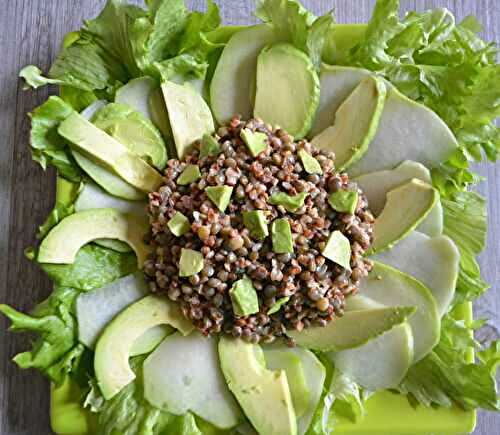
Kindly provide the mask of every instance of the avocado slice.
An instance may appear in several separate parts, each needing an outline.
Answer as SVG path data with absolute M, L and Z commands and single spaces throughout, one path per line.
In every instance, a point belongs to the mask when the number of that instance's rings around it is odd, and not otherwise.
M 320 101 L 314 121 L 308 136 L 314 137 L 333 124 L 336 112 L 345 99 L 350 95 L 363 79 L 372 74 L 370 71 L 360 68 L 323 64 L 320 71 Z
M 455 294 L 455 289 L 459 271 L 460 253 L 454 242 L 448 236 L 440 236 L 431 238 L 417 231 L 414 231 L 400 241 L 391 249 L 374 256 L 373 259 L 393 267 L 415 278 L 424 284 L 432 293 L 436 301 L 439 312 L 441 316 L 446 313 Z
M 234 313 L 238 316 L 246 316 L 260 312 L 259 311 L 259 305 L 256 290 L 252 282 L 247 276 L 234 283 L 229 291 L 229 293 L 232 303 Z
M 154 123 L 161 132 L 166 141 L 168 153 L 172 157 L 176 155 L 175 148 L 173 142 L 173 135 L 163 94 L 161 87 L 158 87 L 150 93 L 148 104 L 152 122 Z
M 278 254 L 287 253 L 294 253 L 293 241 L 290 224 L 287 218 L 280 218 L 273 221 L 271 228 L 273 252 Z
M 368 76 L 360 83 L 342 104 L 337 111 L 333 125 L 324 130 L 312 139 L 311 143 L 318 148 L 335 153 L 335 166 L 341 171 L 348 168 L 363 156 L 367 152 L 369 145 L 376 133 L 383 110 L 386 93 L 386 88 L 383 80 L 374 76 Z
M 347 375 L 359 385 L 369 391 L 377 391 L 383 389 L 396 388 L 404 378 L 413 361 L 413 339 L 411 327 L 406 322 L 397 326 L 358 348 L 345 350 L 337 353 L 331 353 L 327 356 L 341 372 Z
M 259 240 L 266 238 L 269 234 L 266 214 L 261 210 L 253 210 L 251 211 L 246 211 L 242 212 L 244 226 L 248 229 L 252 238 Z
M 233 190 L 233 187 L 229 186 L 210 186 L 205 188 L 205 192 L 207 196 L 217 207 L 221 212 L 225 212 L 226 209 L 230 202 Z
M 345 312 L 343 316 L 335 319 L 327 324 L 325 327 L 310 327 L 301 331 L 287 331 L 287 335 L 294 339 L 299 346 L 318 351 L 338 351 L 346 349 L 358 347 L 385 332 L 402 323 L 410 316 L 414 313 L 415 309 L 410 306 L 392 306 L 356 311 L 351 311 Z
M 373 231 L 373 241 L 370 249 L 370 253 L 376 253 L 389 249 L 415 229 L 427 216 L 434 207 L 439 198 L 439 194 L 432 186 L 417 179 L 412 180 L 388 192 L 385 206 L 382 212 L 375 220 Z
M 414 362 L 418 361 L 428 354 L 439 341 L 440 331 L 440 317 L 435 299 L 428 288 L 414 278 L 400 271 L 382 263 L 374 262 L 374 266 L 369 276 L 361 280 L 359 291 L 361 295 L 367 296 L 377 302 L 386 305 L 397 305 L 412 306 L 418 308 L 408 321 L 411 327 L 414 341 Z M 353 311 L 348 313 L 361 313 L 365 311 Z
M 174 328 L 168 325 L 158 325 L 151 328 L 144 332 L 133 344 L 130 350 L 130 357 L 147 354 L 153 351 L 166 337 L 174 332 Z
M 136 302 L 128 307 L 112 320 L 104 330 L 97 343 L 95 352 L 94 363 L 95 372 L 98 384 L 105 399 L 108 400 L 115 396 L 124 387 L 135 379 L 135 375 L 129 365 L 130 352 L 135 341 L 151 328 L 160 325 L 171 325 L 185 335 L 189 334 L 193 329 L 192 323 L 184 317 L 178 305 L 161 296 L 150 295 Z
M 154 122 L 150 104 L 150 97 L 153 92 L 154 91 L 159 88 L 157 83 L 152 77 L 146 76 L 142 76 L 131 80 L 117 90 L 115 96 L 115 103 L 126 104 L 142 114 L 146 118 Z
M 41 263 L 70 264 L 74 262 L 76 254 L 81 247 L 94 240 L 103 238 L 120 240 L 129 244 L 137 255 L 138 266 L 142 267 L 149 250 L 142 239 L 148 230 L 148 226 L 145 221 L 131 214 L 127 214 L 111 208 L 105 208 L 82 211 L 71 215 L 65 218 L 51 230 L 41 243 L 37 259 Z
M 276 371 L 268 370 L 265 366 L 265 361 L 262 350 L 259 346 L 247 343 L 240 339 L 233 339 L 223 336 L 219 340 L 219 355 L 221 368 L 229 388 L 236 398 L 247 417 L 258 432 L 267 435 L 297 435 L 297 422 L 287 377 L 284 370 Z
M 337 230 L 331 233 L 323 250 L 322 251 L 323 256 L 341 266 L 345 269 L 350 270 L 351 248 L 349 239 L 339 231 Z
M 212 114 L 208 105 L 199 93 L 188 83 L 181 85 L 168 81 L 161 85 L 176 148 L 178 158 L 182 160 L 189 151 L 195 141 L 201 139 L 204 135 L 213 133 L 215 127 L 213 121 Z
M 163 169 L 167 161 L 167 154 L 166 147 L 160 132 L 154 125 L 151 120 L 127 104 L 115 103 L 110 103 L 96 112 L 91 118 L 91 122 L 96 126 L 107 133 L 123 145 L 127 147 L 131 152 L 154 166 L 158 169 Z
M 244 119 L 248 119 L 252 116 L 253 106 L 251 99 L 251 88 L 254 87 L 257 58 L 262 49 L 276 40 L 273 28 L 265 23 L 257 26 L 248 27 L 234 34 L 227 43 L 218 62 L 210 87 L 210 97 L 211 107 L 218 123 L 222 125 L 230 121 L 232 117 L 239 114 Z
M 156 350 L 145 360 L 143 368 L 144 378 L 144 397 L 151 404 L 157 408 L 176 415 L 183 415 L 190 411 L 221 429 L 228 429 L 235 426 L 244 418 L 238 405 L 227 386 L 220 368 L 217 347 L 217 339 L 204 337 L 198 333 L 192 333 L 187 336 L 177 333 L 166 338 Z
M 311 127 L 319 102 L 320 92 L 319 79 L 313 64 L 306 54 L 289 43 L 279 43 L 264 48 L 259 55 L 257 63 L 256 91 L 254 115 L 273 125 L 279 125 L 297 139 L 304 137 Z
M 370 210 L 377 216 L 381 213 L 385 205 L 387 192 L 414 178 L 420 179 L 424 182 L 432 185 L 432 181 L 430 171 L 423 165 L 417 162 L 406 160 L 394 169 L 379 171 L 362 175 L 353 179 L 359 186 L 367 198 L 369 203 Z M 432 237 L 441 235 L 443 227 L 443 212 L 441 202 L 437 200 L 436 204 L 425 220 L 420 223 L 416 230 L 426 234 Z
M 296 417 L 299 418 L 303 415 L 309 403 L 310 397 L 310 392 L 306 383 L 304 372 L 300 358 L 294 353 L 289 351 L 287 347 L 283 345 L 279 347 L 263 348 L 267 369 L 275 371 L 280 370 L 284 370 L 286 374 L 289 386 Z
M 155 170 L 140 158 L 132 153 L 123 145 L 88 121 L 79 114 L 75 112 L 63 121 L 58 128 L 58 133 L 63 137 L 73 144 L 74 147 L 91 156 L 101 164 L 108 168 L 130 184 L 140 190 L 147 192 L 156 190 L 162 183 L 162 176 Z
M 428 168 L 432 168 L 444 161 L 457 149 L 458 145 L 455 137 L 446 124 L 431 110 L 425 106 L 408 99 L 393 87 L 388 92 L 387 97 L 377 133 L 373 139 L 368 150 L 361 160 L 349 168 L 349 173 L 353 177 L 372 172 L 393 168 L 405 160 L 412 160 L 421 163 Z

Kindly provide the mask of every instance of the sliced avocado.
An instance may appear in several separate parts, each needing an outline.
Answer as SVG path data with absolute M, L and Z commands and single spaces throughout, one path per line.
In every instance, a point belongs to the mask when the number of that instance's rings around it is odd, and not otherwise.
M 346 298 L 345 303 L 345 311 L 353 311 L 364 310 L 368 309 L 381 308 L 386 306 L 377 302 L 367 296 L 365 296 L 358 294 L 354 294 L 356 295 L 351 295 Z
M 290 224 L 287 218 L 281 218 L 273 221 L 271 228 L 273 252 L 278 254 L 287 253 L 294 253 L 293 245 L 293 241 Z
M 371 253 L 376 253 L 389 249 L 406 236 L 412 231 L 424 220 L 435 205 L 439 198 L 438 192 L 431 186 L 417 179 L 412 180 L 388 192 L 385 206 L 381 214 L 376 218 L 373 229 L 373 241 L 370 250 Z
M 275 371 L 268 370 L 265 366 L 265 361 L 262 350 L 259 346 L 247 343 L 240 339 L 233 339 L 222 336 L 219 342 L 219 355 L 221 368 L 229 388 L 236 398 L 247 417 L 258 432 L 267 435 L 297 435 L 296 417 L 285 370 Z
M 41 263 L 69 264 L 74 262 L 76 254 L 81 247 L 94 240 L 102 238 L 117 239 L 129 244 L 136 253 L 139 267 L 143 265 L 149 250 L 142 239 L 149 229 L 145 221 L 131 214 L 127 214 L 110 208 L 88 210 L 73 214 L 65 218 L 50 231 L 40 245 L 37 259 Z
M 412 329 L 414 344 L 414 362 L 419 361 L 438 343 L 440 334 L 440 317 L 434 297 L 428 288 L 414 278 L 404 273 L 381 263 L 375 262 L 374 267 L 369 275 L 361 280 L 359 291 L 361 295 L 367 296 L 375 301 L 388 306 L 402 305 L 418 307 L 408 321 Z M 362 311 L 354 311 L 349 313 L 364 312 Z
M 167 146 L 168 154 L 173 157 L 176 156 L 176 151 L 173 145 L 173 135 L 163 94 L 161 87 L 154 89 L 149 96 L 149 100 L 148 104 L 152 122 L 156 125 L 158 129 L 162 132 L 163 136 L 167 142 Z
M 453 134 L 446 124 L 431 110 L 425 106 L 408 99 L 392 87 L 389 91 L 376 135 L 373 139 L 368 150 L 361 160 L 349 168 L 349 173 L 353 177 L 372 172 L 393 168 L 405 160 L 411 160 L 419 162 L 429 168 L 433 168 L 448 158 L 451 153 L 457 149 L 457 142 Z
M 210 186 L 205 188 L 205 192 L 208 197 L 217 207 L 221 212 L 225 212 L 225 211 L 228 206 L 230 202 L 233 190 L 233 187 L 227 186 Z
M 259 240 L 266 238 L 269 234 L 266 214 L 261 210 L 253 210 L 251 211 L 245 211 L 242 213 L 244 226 L 248 229 L 252 238 Z
M 188 164 L 180 175 L 176 180 L 177 184 L 182 185 L 187 185 L 192 183 L 197 180 L 201 177 L 201 174 L 198 165 L 190 164 Z
M 376 133 L 383 110 L 386 93 L 385 85 L 382 79 L 372 76 L 368 76 L 360 83 L 342 104 L 337 111 L 332 125 L 313 138 L 311 143 L 318 148 L 335 153 L 335 164 L 338 170 L 344 170 L 360 159 L 367 151 L 372 140 Z
M 283 192 L 279 192 L 272 194 L 269 198 L 268 202 L 273 205 L 282 206 L 288 211 L 293 213 L 303 206 L 305 199 L 309 194 L 305 192 L 301 192 L 295 195 L 289 195 Z
M 299 418 L 303 415 L 309 403 L 310 397 L 310 393 L 306 382 L 301 360 L 295 353 L 289 351 L 289 348 L 285 346 L 279 346 L 281 347 L 263 348 L 267 369 L 275 371 L 283 369 L 286 373 L 296 417 Z
M 190 223 L 188 218 L 180 212 L 176 211 L 174 215 L 167 223 L 168 228 L 175 236 L 179 237 L 185 234 L 190 231 L 191 227 Z
M 190 149 L 195 141 L 200 139 L 206 134 L 211 134 L 214 130 L 214 125 L 212 115 L 209 107 L 200 94 L 195 91 L 188 83 L 181 85 L 168 81 L 161 85 L 166 105 L 174 139 L 178 158 L 182 160 Z
M 215 117 L 220 125 L 229 122 L 232 117 L 239 114 L 244 119 L 248 119 L 252 116 L 253 106 L 250 95 L 252 85 L 255 81 L 255 74 L 257 63 L 257 57 L 262 49 L 276 40 L 273 28 L 265 23 L 257 26 L 247 27 L 233 35 L 225 47 L 219 60 L 210 86 L 210 96 L 211 106 Z
M 96 159 L 99 163 L 114 172 L 130 184 L 140 190 L 147 192 L 156 190 L 163 183 L 162 176 L 140 158 L 131 152 L 123 145 L 88 121 L 77 113 L 73 113 L 59 125 L 58 133 L 73 144 L 73 146 Z
M 166 337 L 174 332 L 174 328 L 168 325 L 158 325 L 149 329 L 142 334 L 133 344 L 130 350 L 130 357 L 147 354 L 153 351 Z
M 290 296 L 286 296 L 279 299 L 274 303 L 268 311 L 267 314 L 270 315 L 275 313 L 279 311 L 283 305 L 284 306 L 290 299 Z
M 131 252 L 132 250 L 129 245 L 125 243 L 118 240 L 112 239 L 108 239 L 105 238 L 101 239 L 97 239 L 92 242 L 94 243 L 105 248 L 107 248 L 116 251 L 116 252 L 125 253 Z
M 143 200 L 146 198 L 146 193 L 134 187 L 115 174 L 100 166 L 82 154 L 74 150 L 70 150 L 77 163 L 90 178 L 107 192 L 114 196 L 132 201 Z
M 254 132 L 246 128 L 241 131 L 240 135 L 253 157 L 256 157 L 267 148 L 268 144 L 268 140 L 267 135 L 261 132 Z
M 163 169 L 166 165 L 167 157 L 166 147 L 160 132 L 148 118 L 138 111 L 126 104 L 114 103 L 110 103 L 96 112 L 91 119 L 92 123 L 107 133 L 135 154 L 154 166 L 159 169 Z
M 104 330 L 97 342 L 94 360 L 94 367 L 97 380 L 104 398 L 108 400 L 115 396 L 124 387 L 135 379 L 135 375 L 129 365 L 130 351 L 136 340 L 144 334 L 149 329 L 158 325 L 170 325 L 179 330 L 185 335 L 189 334 L 193 329 L 192 323 L 184 317 L 178 305 L 162 296 L 150 295 L 132 304 L 114 318 Z
M 447 312 L 455 293 L 455 289 L 459 271 L 460 253 L 454 242 L 448 236 L 440 236 L 431 238 L 414 230 L 405 238 L 400 241 L 391 249 L 382 253 L 375 255 L 373 259 L 393 267 L 415 278 L 424 284 L 432 293 L 436 301 L 439 312 L 441 316 Z
M 259 312 L 259 305 L 256 290 L 252 282 L 248 277 L 239 280 L 234 283 L 229 291 L 229 293 L 232 303 L 234 313 L 238 316 L 247 316 Z
M 319 78 L 311 61 L 305 53 L 288 43 L 278 43 L 265 48 L 260 52 L 257 63 L 256 91 L 254 115 L 273 125 L 279 125 L 295 138 L 299 139 L 305 136 L 311 127 L 319 102 L 320 93 Z
M 200 149 L 200 158 L 211 156 L 218 156 L 221 152 L 221 148 L 219 142 L 211 135 L 205 134 L 202 139 Z
M 409 181 L 413 178 L 419 179 L 429 184 L 432 184 L 430 171 L 420 163 L 406 160 L 392 170 L 385 170 L 362 175 L 354 179 L 368 199 L 369 207 L 375 216 L 378 216 L 382 211 L 385 205 L 387 192 Z M 441 202 L 438 201 L 427 217 L 416 229 L 432 237 L 441 235 L 443 226 L 443 212 Z
M 359 196 L 357 191 L 339 190 L 334 192 L 329 196 L 328 201 L 333 210 L 341 213 L 345 213 L 354 214 L 358 203 Z
M 322 255 L 332 261 L 346 269 L 351 270 L 350 266 L 351 252 L 351 248 L 349 239 L 343 234 L 337 230 L 331 233 L 323 250 L 322 251 Z
M 338 351 L 353 348 L 360 346 L 383 333 L 402 323 L 416 311 L 412 306 L 392 306 L 365 310 L 345 312 L 343 316 L 335 319 L 327 324 L 325 327 L 314 326 L 300 331 L 287 331 L 287 335 L 293 338 L 299 346 L 318 351 Z
M 204 258 L 202 253 L 191 249 L 182 248 L 179 263 L 179 277 L 185 277 L 194 275 L 198 273 L 203 269 L 204 265 Z
M 320 101 L 311 131 L 309 133 L 309 137 L 313 137 L 317 135 L 327 128 L 332 125 L 336 113 L 341 104 L 345 101 L 363 79 L 372 74 L 370 71 L 359 68 L 323 64 L 320 73 Z
M 300 158 L 305 171 L 309 174 L 322 174 L 323 172 L 320 164 L 317 159 L 316 159 L 311 155 L 304 149 L 300 149 L 298 152 L 299 159 Z
M 406 322 L 386 332 L 360 347 L 346 350 L 336 353 L 327 354 L 335 365 L 336 369 L 347 375 L 359 385 L 369 391 L 377 391 L 383 389 L 396 388 L 405 376 L 413 361 L 413 341 L 412 330 Z
M 235 426 L 243 417 L 238 405 L 228 389 L 220 368 L 217 349 L 217 339 L 204 337 L 198 333 L 193 333 L 186 337 L 176 333 L 166 338 L 161 344 L 144 362 L 144 397 L 150 404 L 164 411 L 177 415 L 183 415 L 190 411 L 221 429 L 228 429 Z
M 154 122 L 149 102 L 152 92 L 159 88 L 157 83 L 152 77 L 147 76 L 136 78 L 131 80 L 117 90 L 115 96 L 115 102 L 118 103 L 127 105 L 138 111 L 148 119 Z

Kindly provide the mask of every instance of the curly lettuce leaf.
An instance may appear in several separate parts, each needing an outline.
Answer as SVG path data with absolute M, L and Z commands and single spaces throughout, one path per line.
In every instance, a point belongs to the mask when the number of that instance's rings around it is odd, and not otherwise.
M 79 293 L 77 289 L 66 287 L 56 287 L 55 291 L 43 302 L 36 307 L 30 315 L 22 313 L 6 305 L 0 305 L 0 311 L 12 321 L 10 330 L 18 332 L 34 332 L 40 336 L 34 343 L 31 350 L 19 354 L 14 357 L 14 362 L 23 369 L 30 368 L 38 369 L 57 384 L 62 383 L 68 373 L 72 372 L 79 362 L 84 350 L 83 346 L 77 342 L 77 322 L 73 312 L 74 302 Z
M 43 239 L 47 235 L 49 231 L 63 219 L 68 216 L 74 213 L 74 208 L 72 204 L 68 205 L 58 202 L 56 204 L 42 225 L 38 228 L 37 239 Z
M 119 278 L 129 274 L 137 270 L 137 261 L 134 253 L 121 253 L 92 244 L 89 244 L 80 249 L 73 264 L 55 264 L 41 263 L 42 268 L 56 285 L 71 287 L 86 291 L 101 287 Z
M 30 88 L 36 89 L 43 86 L 51 84 L 58 85 L 62 83 L 60 80 L 48 78 L 43 76 L 41 69 L 34 65 L 27 65 L 19 71 L 19 76 L 25 80 L 25 84 L 22 90 L 26 90 Z

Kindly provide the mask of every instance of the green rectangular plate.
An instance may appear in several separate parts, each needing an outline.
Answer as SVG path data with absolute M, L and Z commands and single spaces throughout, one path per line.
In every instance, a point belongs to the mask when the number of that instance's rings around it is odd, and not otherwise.
M 367 414 L 364 419 L 356 423 L 346 420 L 339 419 L 334 433 L 340 435 L 459 435 L 473 432 L 476 422 L 476 411 L 464 411 L 457 408 L 428 408 L 421 406 L 413 409 L 405 396 L 386 391 L 382 391 L 372 396 L 366 403 Z M 51 424 L 54 432 L 61 435 L 90 435 L 95 433 L 95 417 L 80 406 L 81 392 L 77 386 L 68 382 L 57 388 L 51 387 Z M 341 24 L 336 26 L 336 34 L 337 62 L 345 55 L 346 51 L 359 41 L 366 29 L 366 24 Z M 57 195 L 58 201 L 63 202 L 67 201 L 75 195 L 75 185 L 59 178 L 57 185 Z M 455 309 L 455 317 L 459 319 L 472 320 L 472 304 L 465 304 Z M 469 353 L 469 360 L 473 362 L 474 356 L 472 349 Z

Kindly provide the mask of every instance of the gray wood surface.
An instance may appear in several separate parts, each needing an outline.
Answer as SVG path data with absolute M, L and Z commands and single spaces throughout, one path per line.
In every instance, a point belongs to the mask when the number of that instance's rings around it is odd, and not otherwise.
M 0 3 L 0 301 L 26 310 L 48 295 L 50 287 L 48 281 L 38 269 L 24 258 L 23 249 L 35 242 L 34 233 L 52 207 L 54 195 L 54 172 L 50 170 L 44 173 L 38 165 L 31 161 L 28 145 L 29 122 L 26 114 L 48 97 L 46 88 L 35 92 L 24 92 L 16 75 L 25 64 L 38 64 L 45 72 L 58 51 L 64 33 L 79 28 L 82 19 L 94 16 L 104 4 L 104 0 L 5 0 Z M 9 360 L 13 355 L 25 349 L 29 342 L 28 338 L 6 332 L 7 322 L 2 316 L 0 320 L 0 435 L 37 435 L 50 433 L 49 420 L 48 382 L 34 372 L 20 370 Z M 488 177 L 478 190 L 489 198 L 489 234 L 487 251 L 481 256 L 481 264 L 485 279 L 492 284 L 492 289 L 476 306 L 477 316 L 492 318 L 480 337 L 485 340 L 498 337 L 500 322 L 500 300 L 498 284 L 500 260 L 497 248 L 500 242 L 500 168 L 485 164 L 477 167 L 480 173 Z M 484 36 L 489 40 L 499 41 L 500 1 L 494 0 L 401 0 L 403 10 L 421 9 L 439 6 L 449 8 L 460 19 L 470 14 L 478 16 L 485 26 Z M 334 7 L 339 22 L 365 22 L 369 17 L 375 0 L 307 0 L 303 3 L 317 13 L 324 13 Z M 226 23 L 243 24 L 252 21 L 253 0 L 217 0 Z M 475 435 L 500 435 L 500 416 L 481 411 Z M 188 1 L 191 6 L 203 8 L 204 1 Z

